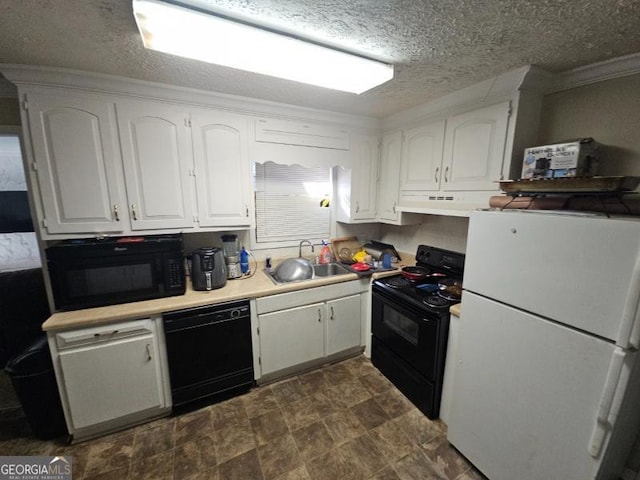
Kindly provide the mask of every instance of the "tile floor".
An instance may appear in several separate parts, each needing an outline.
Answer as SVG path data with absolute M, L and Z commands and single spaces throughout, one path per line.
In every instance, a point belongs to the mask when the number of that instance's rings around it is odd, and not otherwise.
M 439 421 L 431 421 L 419 412 L 363 355 L 263 387 L 258 387 L 243 395 L 181 416 L 165 418 L 101 438 L 73 445 L 65 445 L 63 439 L 47 442 L 28 438 L 28 426 L 0 436 L 0 455 L 73 455 L 74 480 L 146 479 L 287 480 L 309 479 L 346 480 L 354 479 L 403 480 L 478 480 L 483 478 L 445 439 L 445 425 Z

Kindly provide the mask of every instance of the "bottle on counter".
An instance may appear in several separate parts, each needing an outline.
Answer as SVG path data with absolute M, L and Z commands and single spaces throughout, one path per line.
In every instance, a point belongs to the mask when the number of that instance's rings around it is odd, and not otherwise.
M 245 248 L 246 247 L 242 247 L 240 254 L 240 266 L 241 272 L 244 276 L 245 275 L 249 272 L 249 255 Z
M 322 264 L 326 264 L 331 263 L 331 253 L 330 249 L 325 241 L 323 239 L 322 243 L 322 247 L 319 258 L 319 263 Z

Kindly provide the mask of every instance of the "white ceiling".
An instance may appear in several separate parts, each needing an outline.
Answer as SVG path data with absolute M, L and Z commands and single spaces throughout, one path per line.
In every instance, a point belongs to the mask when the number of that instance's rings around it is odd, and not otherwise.
M 0 0 L 0 62 L 61 67 L 109 74 L 353 114 L 382 117 L 419 104 L 527 64 L 534 64 L 551 72 L 559 72 L 640 51 L 640 0 L 212 0 L 188 0 L 232 15 L 268 24 L 278 29 L 303 35 L 396 64 L 394 80 L 358 96 L 207 64 L 143 49 L 133 16 L 131 0 Z

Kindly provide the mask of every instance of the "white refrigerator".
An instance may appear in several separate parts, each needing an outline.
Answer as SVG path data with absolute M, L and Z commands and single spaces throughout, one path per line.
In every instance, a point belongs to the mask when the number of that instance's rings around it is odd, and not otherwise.
M 484 211 L 472 212 L 469 224 L 459 334 L 447 439 L 491 480 L 560 480 L 619 479 L 638 434 L 640 415 L 640 370 L 637 350 L 640 338 L 640 220 L 543 211 Z

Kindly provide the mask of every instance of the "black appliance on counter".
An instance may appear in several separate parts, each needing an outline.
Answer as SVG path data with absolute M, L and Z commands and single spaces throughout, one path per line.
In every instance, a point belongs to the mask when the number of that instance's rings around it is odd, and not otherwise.
M 193 308 L 164 314 L 163 319 L 172 396 L 173 412 L 179 413 L 206 405 L 248 389 L 254 384 L 253 357 L 249 300 L 232 302 Z
M 192 252 L 192 259 L 191 274 L 193 289 L 197 291 L 204 291 L 211 290 L 223 287 L 226 283 L 227 279 L 227 270 L 225 260 L 221 249 L 214 247 L 202 247 Z
M 426 275 L 417 280 L 411 280 L 402 275 L 398 275 L 374 280 L 372 286 L 372 363 L 427 416 L 433 419 L 438 418 L 439 414 L 450 318 L 449 307 L 460 302 L 459 292 L 450 288 L 443 290 L 438 284 L 446 279 L 451 283 L 462 280 L 465 255 L 460 253 L 423 245 L 417 248 L 416 263 Z
M 45 250 L 56 309 L 63 310 L 72 310 L 131 302 L 184 294 L 186 287 L 185 280 L 183 234 L 131 237 L 114 237 L 103 239 L 92 238 L 68 240 L 50 247 Z

